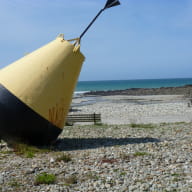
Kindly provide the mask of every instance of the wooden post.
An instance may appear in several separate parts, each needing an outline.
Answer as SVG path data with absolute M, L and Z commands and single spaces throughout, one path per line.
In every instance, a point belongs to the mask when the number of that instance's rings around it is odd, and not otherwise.
M 94 112 L 93 116 L 94 114 L 94 123 L 96 126 L 96 114 Z

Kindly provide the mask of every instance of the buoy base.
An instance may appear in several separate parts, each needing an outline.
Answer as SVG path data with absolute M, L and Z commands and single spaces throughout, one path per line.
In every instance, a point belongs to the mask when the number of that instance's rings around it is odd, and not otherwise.
M 8 141 L 17 141 L 22 142 L 33 145 L 48 145 L 54 142 L 57 138 L 60 133 L 61 133 L 62 129 L 58 128 L 35 112 L 31 109 L 24 103 L 22 102 L 8 90 L 0 84 L 0 138 L 5 140 Z

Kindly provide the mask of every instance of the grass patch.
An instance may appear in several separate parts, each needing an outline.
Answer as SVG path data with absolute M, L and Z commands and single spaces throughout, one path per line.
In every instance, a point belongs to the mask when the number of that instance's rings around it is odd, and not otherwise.
M 181 175 L 182 174 L 174 173 L 172 174 L 171 175 L 171 176 L 180 177 Z
M 121 171 L 120 176 L 124 176 L 128 173 L 125 172 L 122 172 Z
M 13 152 L 14 151 L 10 151 L 6 150 L 8 151 L 0 151 L 0 154 L 12 154 Z
M 114 172 L 118 172 L 120 170 L 118 169 L 113 169 Z
M 46 149 L 41 149 L 34 146 L 27 145 L 27 144 L 20 143 L 16 143 L 12 145 L 13 151 L 15 154 L 26 157 L 27 158 L 32 158 L 36 155 L 35 154 L 39 153 L 43 153 L 50 152 L 50 150 Z
M 173 190 L 165 190 L 162 192 L 180 192 L 176 189 L 171 189 Z
M 130 160 L 140 156 L 152 155 L 150 153 L 144 152 L 136 152 L 134 153 L 127 154 L 125 153 L 120 153 L 120 159 L 122 159 L 126 161 L 130 161 Z
M 132 123 L 130 124 L 131 128 L 147 128 L 151 129 L 152 128 L 156 128 L 156 125 L 152 124 L 140 124 Z
M 13 180 L 8 183 L 10 187 L 14 187 L 17 188 L 21 186 L 22 185 L 15 180 Z
M 66 154 L 64 153 L 62 154 L 56 158 L 56 161 L 61 162 L 61 161 L 65 162 L 69 162 L 72 161 L 71 155 L 70 154 Z
M 136 157 L 138 156 L 142 156 L 151 155 L 149 153 L 145 152 L 136 152 L 132 155 Z
M 74 127 L 81 128 L 110 128 L 111 126 L 111 125 L 100 123 L 98 123 L 96 124 L 82 125 L 77 125 Z
M 165 123 L 160 123 L 160 126 L 164 126 L 175 125 L 185 125 L 189 123 L 183 122 L 182 121 L 180 122 L 167 123 L 163 122 Z
M 36 155 L 35 154 L 33 151 L 29 151 L 25 153 L 25 157 L 28 158 L 32 158 Z
M 49 174 L 45 172 L 42 173 L 36 176 L 35 183 L 35 185 L 46 184 L 54 184 L 56 181 L 56 176 L 53 174 Z
M 174 177 L 173 180 L 175 182 L 177 182 L 183 180 L 183 176 L 185 176 L 185 174 L 183 173 L 174 173 L 170 175 Z
M 7 184 L 11 187 L 18 188 L 21 186 L 21 183 L 20 183 L 14 179 L 12 180 Z
M 179 125 L 186 124 L 186 122 L 175 122 L 175 125 Z
M 97 122 L 93 125 L 98 126 L 103 126 L 106 125 L 101 122 Z

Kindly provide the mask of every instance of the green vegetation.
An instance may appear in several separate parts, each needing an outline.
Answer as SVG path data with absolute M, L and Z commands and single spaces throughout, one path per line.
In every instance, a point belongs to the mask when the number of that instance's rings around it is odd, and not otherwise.
M 12 151 L 9 150 L 5 151 L 0 151 L 1 154 L 12 154 L 14 152 Z
M 47 149 L 42 149 L 32 146 L 27 145 L 27 144 L 20 143 L 16 143 L 12 145 L 13 151 L 14 153 L 15 151 L 15 154 L 26 157 L 27 158 L 32 158 L 36 155 L 34 154 L 41 153 L 45 153 L 51 151 Z
M 182 174 L 174 173 L 172 174 L 171 175 L 171 176 L 180 177 L 181 175 Z
M 36 176 L 35 183 L 35 185 L 46 184 L 54 184 L 56 181 L 56 176 L 53 174 L 49 174 L 45 172 L 42 173 Z
M 148 155 L 152 155 L 150 153 L 144 152 L 138 152 L 140 151 L 137 152 L 128 154 L 125 153 L 121 153 L 120 156 L 121 159 L 130 161 L 132 159 L 136 157 Z
M 120 176 L 125 176 L 126 174 L 126 172 L 122 172 L 121 171 Z
M 176 125 L 188 124 L 186 122 L 175 122 L 175 126 Z
M 182 176 L 184 176 L 184 174 L 182 173 L 174 173 L 170 175 L 174 177 L 173 180 L 175 182 L 181 181 L 182 180 Z
M 113 169 L 114 172 L 118 172 L 119 169 Z
M 93 125 L 98 126 L 104 126 L 106 125 L 101 122 L 95 122 L 95 124 Z
M 177 189 L 174 189 L 170 190 L 165 190 L 162 192 L 178 192 L 178 190 Z
M 110 128 L 111 126 L 111 125 L 100 123 L 96 123 L 98 124 L 84 125 L 76 125 L 77 128 Z
M 71 155 L 69 154 L 62 153 L 61 155 L 56 158 L 56 161 L 60 161 L 58 162 L 62 161 L 67 162 L 72 161 Z
M 149 153 L 145 152 L 136 152 L 132 155 L 136 156 L 140 156 L 151 155 Z
M 9 186 L 12 187 L 13 187 L 17 188 L 21 186 L 21 184 L 17 182 L 17 181 L 13 179 L 13 180 L 9 182 Z
M 26 158 L 33 158 L 35 155 L 33 151 L 28 151 L 27 153 L 26 151 L 26 155 L 25 153 Z
M 161 123 L 158 125 L 163 126 L 176 125 L 186 125 L 190 123 L 184 122 L 181 121 L 181 122 L 167 123 L 163 122 L 165 123 Z
M 140 124 L 132 123 L 129 125 L 133 128 L 151 128 L 149 129 L 153 128 L 156 128 L 156 125 L 152 124 Z

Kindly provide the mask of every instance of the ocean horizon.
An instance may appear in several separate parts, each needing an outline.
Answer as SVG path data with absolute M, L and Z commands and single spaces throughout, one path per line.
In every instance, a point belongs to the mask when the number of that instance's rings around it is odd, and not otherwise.
M 192 84 L 192 78 L 172 78 L 168 79 L 148 79 L 128 80 L 108 80 L 88 81 L 79 81 L 77 84 L 75 92 L 79 92 L 98 91 L 102 91 L 117 90 L 121 90 L 135 88 L 151 88 L 170 87 L 175 87 L 188 85 Z

